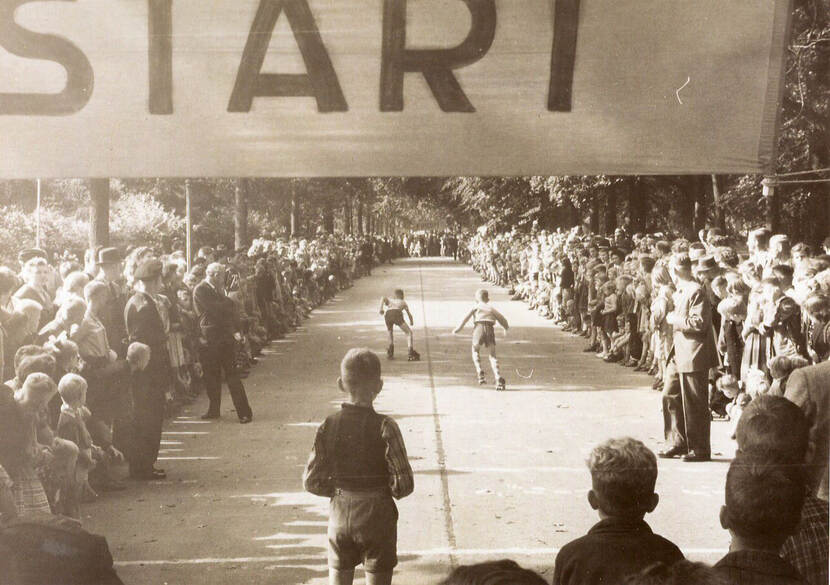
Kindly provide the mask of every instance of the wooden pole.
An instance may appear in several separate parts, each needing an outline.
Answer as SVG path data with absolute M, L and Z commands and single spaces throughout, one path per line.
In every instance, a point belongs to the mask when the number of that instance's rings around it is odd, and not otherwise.
M 185 179 L 186 227 L 186 262 L 188 271 L 190 271 L 192 264 L 192 227 L 191 204 L 190 179 Z
M 109 245 L 109 215 L 110 181 L 108 178 L 97 178 L 90 180 L 90 201 L 89 232 L 89 248 L 93 250 L 100 246 L 105 247 Z
M 40 249 L 42 240 L 41 233 L 41 180 L 39 177 L 37 180 L 37 192 L 36 215 L 36 234 L 35 247 Z
M 235 250 L 245 249 L 248 245 L 248 213 L 247 190 L 248 186 L 247 179 L 237 179 L 235 183 L 235 199 L 234 222 L 234 242 Z M 244 185 L 241 183 L 245 181 Z

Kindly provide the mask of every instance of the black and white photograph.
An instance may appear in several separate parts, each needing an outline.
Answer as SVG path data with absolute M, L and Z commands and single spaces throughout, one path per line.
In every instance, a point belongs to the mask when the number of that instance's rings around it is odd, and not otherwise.
M 830 0 L 0 0 L 0 585 L 830 585 Z

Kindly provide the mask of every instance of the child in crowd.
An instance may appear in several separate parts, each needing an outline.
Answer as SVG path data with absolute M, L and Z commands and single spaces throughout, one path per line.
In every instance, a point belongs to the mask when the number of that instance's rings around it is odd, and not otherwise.
M 409 318 L 410 325 L 414 325 L 414 320 L 408 305 L 404 299 L 404 291 L 401 289 L 395 289 L 392 300 L 386 297 L 381 298 L 380 310 L 380 314 L 384 316 L 385 323 L 388 331 L 389 339 L 389 345 L 387 349 L 387 357 L 391 360 L 394 356 L 394 335 L 393 331 L 396 324 L 408 337 L 408 361 L 419 361 L 420 355 L 414 350 L 414 335 L 412 330 L 406 323 L 404 319 L 404 314 Z
M 474 328 L 472 340 L 472 358 L 478 377 L 479 384 L 483 385 L 487 382 L 481 364 L 480 354 L 482 346 L 488 349 L 490 364 L 497 382 L 496 389 L 502 391 L 506 389 L 506 383 L 499 370 L 499 365 L 496 353 L 496 341 L 494 328 L 497 321 L 506 331 L 510 328 L 507 320 L 489 302 L 489 292 L 485 289 L 479 289 L 476 293 L 476 304 L 452 333 L 458 334 L 472 317 L 474 324 Z
M 653 533 L 643 518 L 655 509 L 660 499 L 654 491 L 658 471 L 656 456 L 643 443 L 631 438 L 610 439 L 594 448 L 587 462 L 592 478 L 592 488 L 588 494 L 588 503 L 598 513 L 601 520 L 584 536 L 565 545 L 557 556 L 554 570 L 553 585 L 601 585 L 621 582 L 626 576 L 634 574 L 654 563 L 661 562 L 671 565 L 683 559 L 683 554 L 673 543 Z
M 367 349 L 355 348 L 348 351 L 341 363 L 341 373 L 337 386 L 350 397 L 339 412 L 328 417 L 318 429 L 303 479 L 305 489 L 313 494 L 331 498 L 328 534 L 329 580 L 331 585 L 352 585 L 356 565 L 363 563 L 368 585 L 389 585 L 397 560 L 397 510 L 393 498 L 400 499 L 410 494 L 414 487 L 413 475 L 399 428 L 392 418 L 374 412 L 373 402 L 383 387 L 380 362 L 376 354 Z
M 600 333 L 602 342 L 602 352 L 598 354 L 598 357 L 610 360 L 611 336 L 617 333 L 618 329 L 617 318 L 617 299 L 618 301 L 617 288 L 615 282 L 609 280 L 602 285 L 602 292 L 601 329 Z
M 86 304 L 83 299 L 76 297 L 72 297 L 64 302 L 57 311 L 55 318 L 44 326 L 38 333 L 37 338 L 37 342 L 42 344 L 52 338 L 68 338 L 72 333 L 80 324 L 84 318 L 86 311 Z
M 80 518 L 80 503 L 84 497 L 96 497 L 95 493 L 89 485 L 89 472 L 95 465 L 95 460 L 103 455 L 100 449 L 94 445 L 85 421 L 91 415 L 86 406 L 87 383 L 81 376 L 74 374 L 65 374 L 58 383 L 58 392 L 63 403 L 57 428 L 57 433 L 59 437 L 75 444 L 78 448 L 78 456 L 75 467 L 62 488 L 58 504 L 59 513 L 74 518 Z
M 801 516 L 801 511 L 806 493 L 803 472 L 790 466 L 772 463 L 755 454 L 740 454 L 731 464 L 727 475 L 725 493 L 725 505 L 721 508 L 720 521 L 723 528 L 729 531 L 732 539 L 729 552 L 715 565 L 715 569 L 735 585 L 762 583 L 788 585 L 797 585 L 805 583 L 792 565 L 779 556 L 779 552 L 787 538 L 796 532 Z

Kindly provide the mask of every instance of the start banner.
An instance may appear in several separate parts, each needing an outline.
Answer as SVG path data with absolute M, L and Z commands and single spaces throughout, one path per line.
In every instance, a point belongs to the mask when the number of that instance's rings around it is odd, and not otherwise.
M 763 172 L 773 164 L 791 0 L 0 0 L 0 177 L 282 176 L 659 174 Z

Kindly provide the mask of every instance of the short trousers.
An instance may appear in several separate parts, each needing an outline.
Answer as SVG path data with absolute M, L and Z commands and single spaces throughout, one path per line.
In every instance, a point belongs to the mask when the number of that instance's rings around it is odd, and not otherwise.
M 399 309 L 389 309 L 384 313 L 384 317 L 387 328 L 390 332 L 393 328 L 395 324 L 402 328 L 405 324 L 403 313 L 403 311 Z
M 398 510 L 392 497 L 387 491 L 370 491 L 364 492 L 337 490 L 330 503 L 330 512 L 328 528 L 328 567 L 340 570 L 351 570 L 362 563 L 365 571 L 370 573 L 391 571 L 397 564 L 397 530 Z
M 486 347 L 495 347 L 496 343 L 494 325 L 492 322 L 484 321 L 475 322 L 475 326 L 473 332 L 472 345 L 475 347 L 485 346 Z

